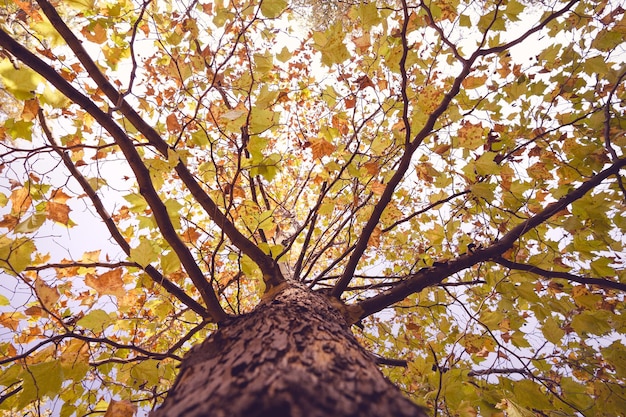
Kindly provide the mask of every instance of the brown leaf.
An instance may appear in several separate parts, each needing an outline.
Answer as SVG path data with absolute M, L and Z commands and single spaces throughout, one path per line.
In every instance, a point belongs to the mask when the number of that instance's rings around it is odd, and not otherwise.
M 88 273 L 85 277 L 85 284 L 93 288 L 101 295 L 111 295 L 120 296 L 124 295 L 125 291 L 122 278 L 122 268 L 118 268 L 98 276 Z
M 68 226 L 69 220 L 69 216 L 70 208 L 65 204 L 60 203 L 51 201 L 46 204 L 46 218 L 60 223 Z
M 336 146 L 322 138 L 311 139 L 311 147 L 312 153 L 314 158 L 318 158 L 320 159 L 324 156 L 330 155 L 336 148 Z
M 18 223 L 18 219 L 16 216 L 10 215 L 5 214 L 2 220 L 0 220 L 0 227 L 8 228 L 10 230 L 14 229 L 15 227 Z
M 180 131 L 181 130 L 181 126 L 175 114 L 172 113 L 167 116 L 166 121 L 167 130 L 171 133 L 176 133 Z
M 367 75 L 363 75 L 356 80 L 356 82 L 358 85 L 360 90 L 370 87 L 375 88 L 375 85 Z
M 37 115 L 39 108 L 39 104 L 37 99 L 32 99 L 24 102 L 24 104 L 21 116 L 24 121 L 30 121 L 34 119 Z

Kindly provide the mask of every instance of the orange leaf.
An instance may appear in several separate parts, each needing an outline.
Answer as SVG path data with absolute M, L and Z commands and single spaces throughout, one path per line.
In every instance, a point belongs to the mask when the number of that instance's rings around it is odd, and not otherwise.
M 18 189 L 13 190 L 10 197 L 10 200 L 12 204 L 12 214 L 21 214 L 25 213 L 32 203 L 31 197 L 27 188 L 22 187 Z
M 369 238 L 368 243 L 369 247 L 370 246 L 378 247 L 380 244 L 381 228 L 377 226 L 374 230 Z
M 101 24 L 97 22 L 91 30 L 88 29 L 88 26 L 84 27 L 81 32 L 86 38 L 88 40 L 95 43 L 100 44 L 104 43 L 107 39 L 107 31 Z
M 181 126 L 175 114 L 172 113 L 167 116 L 166 121 L 167 130 L 171 133 L 175 133 L 180 131 L 181 127 Z
M 85 277 L 85 284 L 93 288 L 101 295 L 113 295 L 120 296 L 124 295 L 125 291 L 122 278 L 122 268 L 118 268 L 98 276 L 88 273 Z
M 48 202 L 46 205 L 46 218 L 60 223 L 68 226 L 69 220 L 69 214 L 70 208 L 65 204 L 54 202 Z
M 473 89 L 484 85 L 486 80 L 487 80 L 487 75 L 483 75 L 479 76 L 468 76 L 462 83 L 463 87 L 467 89 Z
M 21 319 L 25 318 L 21 313 L 11 312 L 6 313 L 0 313 L 0 325 L 8 328 L 15 332 L 17 329 Z
M 311 139 L 311 147 L 312 153 L 314 158 L 322 158 L 323 156 L 327 156 L 331 154 L 336 148 L 336 146 L 322 138 Z
M 21 116 L 24 121 L 30 121 L 34 119 L 37 115 L 39 108 L 39 104 L 37 99 L 32 99 L 24 102 L 24 104 Z
M 372 181 L 371 188 L 372 192 L 377 195 L 382 195 L 386 187 L 385 185 L 377 181 Z
M 61 203 L 66 203 L 71 197 L 65 193 L 62 189 L 58 189 L 54 191 L 53 190 L 51 198 L 54 202 Z
M 370 175 L 376 175 L 379 171 L 379 167 L 377 162 L 371 161 L 373 162 L 368 162 L 363 165 L 363 166 Z

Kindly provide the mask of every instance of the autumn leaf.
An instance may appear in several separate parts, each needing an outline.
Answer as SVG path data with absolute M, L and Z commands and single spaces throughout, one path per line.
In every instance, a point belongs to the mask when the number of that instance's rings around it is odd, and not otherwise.
M 462 84 L 464 88 L 468 89 L 473 89 L 484 86 L 487 79 L 487 75 L 482 75 L 478 76 L 469 76 L 463 80 Z
M 331 155 L 337 147 L 323 138 L 317 138 L 310 140 L 310 144 L 313 156 L 316 159 L 321 159 L 322 157 Z
M 24 121 L 31 121 L 37 117 L 37 113 L 39 109 L 39 102 L 35 99 L 24 101 L 24 105 L 21 116 Z
M 283 11 L 287 5 L 287 0 L 263 0 L 261 4 L 261 11 L 265 17 L 272 19 L 278 17 Z
M 122 268 L 117 268 L 115 269 L 104 273 L 100 275 L 97 275 L 89 273 L 85 275 L 85 284 L 86 284 L 94 289 L 101 295 L 110 295 L 121 296 L 125 294 L 124 284 L 122 278 Z
M 137 409 L 136 405 L 127 400 L 117 401 L 112 399 L 103 417 L 132 417 L 136 414 Z
M 69 216 L 70 208 L 65 204 L 52 201 L 46 202 L 46 217 L 49 219 L 67 226 L 69 222 Z
M 60 299 L 60 295 L 56 287 L 52 287 L 47 284 L 39 277 L 35 282 L 35 290 L 39 299 L 46 310 L 51 310 L 56 302 Z
M 9 199 L 12 204 L 12 208 L 11 212 L 16 215 L 20 215 L 24 213 L 28 210 L 32 203 L 32 199 L 28 189 L 24 187 L 20 187 L 12 191 Z
M 176 115 L 174 113 L 170 113 L 166 118 L 166 126 L 169 133 L 176 133 L 180 132 L 181 128 L 181 126 Z

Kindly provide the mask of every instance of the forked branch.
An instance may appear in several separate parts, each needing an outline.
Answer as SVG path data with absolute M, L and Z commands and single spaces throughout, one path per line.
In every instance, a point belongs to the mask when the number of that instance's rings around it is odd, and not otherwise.
M 151 145 L 155 147 L 158 152 L 165 156 L 171 148 L 163 139 L 158 132 L 141 117 L 125 99 L 123 95 L 107 79 L 83 47 L 81 42 L 69 28 L 51 3 L 46 0 L 37 0 L 44 13 L 59 33 L 87 71 L 92 79 L 105 94 L 113 104 L 139 132 L 143 134 Z M 253 260 L 260 268 L 268 288 L 277 285 L 284 280 L 276 262 L 268 255 L 242 234 L 220 209 L 198 182 L 182 161 L 179 161 L 175 167 L 177 174 L 187 188 L 209 216 L 228 237 L 234 245 Z
M 354 311 L 358 313 L 360 319 L 375 313 L 402 300 L 411 294 L 419 292 L 427 287 L 438 284 L 448 277 L 481 262 L 501 259 L 502 254 L 511 248 L 519 238 L 543 223 L 575 201 L 579 199 L 599 185 L 610 176 L 617 175 L 621 169 L 626 166 L 626 159 L 621 159 L 611 165 L 574 189 L 557 201 L 550 204 L 534 216 L 529 218 L 512 229 L 499 240 L 489 246 L 470 253 L 463 254 L 454 259 L 444 262 L 438 263 L 433 266 L 421 269 L 416 273 L 388 290 L 351 306 Z
M 41 75 L 69 99 L 80 106 L 96 120 L 113 138 L 122 151 L 137 180 L 140 192 L 152 209 L 157 225 L 163 236 L 176 253 L 190 278 L 200 293 L 207 306 L 208 312 L 215 321 L 219 322 L 227 317 L 219 302 L 213 289 L 198 266 L 192 254 L 177 233 L 172 224 L 165 205 L 155 189 L 148 170 L 132 141 L 110 116 L 104 112 L 91 100 L 76 89 L 52 68 L 38 57 L 17 42 L 5 31 L 0 30 L 0 44 L 4 49 L 33 70 Z

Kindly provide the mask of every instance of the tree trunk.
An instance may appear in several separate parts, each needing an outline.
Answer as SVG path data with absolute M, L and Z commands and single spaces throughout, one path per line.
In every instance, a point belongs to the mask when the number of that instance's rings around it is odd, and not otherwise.
M 181 365 L 180 374 L 162 406 L 151 414 L 152 417 L 247 416 L 291 416 L 295 417 L 338 416 L 426 416 L 422 409 L 403 396 L 400 390 L 389 382 L 378 369 L 373 357 L 358 344 L 341 314 L 334 308 L 326 297 L 295 285 L 289 285 L 269 301 L 261 304 L 251 313 L 229 320 L 205 341 L 186 355 Z

